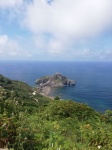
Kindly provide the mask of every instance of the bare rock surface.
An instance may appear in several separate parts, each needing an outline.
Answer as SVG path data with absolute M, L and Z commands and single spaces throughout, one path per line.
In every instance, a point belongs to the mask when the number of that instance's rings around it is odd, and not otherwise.
M 48 95 L 53 87 L 54 88 L 55 88 L 67 86 L 73 86 L 77 83 L 73 80 L 69 79 L 65 76 L 64 77 L 61 73 L 57 73 L 51 76 L 45 76 L 36 80 L 36 82 L 35 82 L 38 88 L 40 93 L 45 93 L 43 94 Z

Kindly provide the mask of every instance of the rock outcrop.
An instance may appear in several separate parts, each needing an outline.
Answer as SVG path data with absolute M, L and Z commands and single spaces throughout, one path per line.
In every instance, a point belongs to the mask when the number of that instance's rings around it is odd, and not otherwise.
M 46 91 L 50 91 L 51 90 L 46 90 L 48 89 L 61 87 L 68 86 L 73 86 L 77 83 L 73 80 L 69 79 L 65 76 L 64 77 L 61 73 L 57 73 L 51 76 L 46 76 L 39 79 L 37 79 L 35 83 L 37 84 L 39 91 L 41 91 L 41 92 L 46 94 Z M 47 92 L 47 93 L 48 94 L 50 93 Z

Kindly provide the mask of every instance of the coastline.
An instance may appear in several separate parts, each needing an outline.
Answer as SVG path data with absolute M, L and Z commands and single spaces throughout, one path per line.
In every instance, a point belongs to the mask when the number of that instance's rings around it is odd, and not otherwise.
M 98 62 L 68 62 L 51 62 L 53 63 L 45 62 L 28 62 L 30 63 L 25 62 L 21 62 L 15 63 L 10 61 L 8 63 L 4 61 L 5 62 L 0 64 L 1 74 L 11 79 L 17 80 L 25 82 L 29 85 L 35 87 L 35 80 L 46 74 L 50 75 L 54 72 L 55 72 L 59 71 L 73 79 L 77 79 L 77 84 L 75 88 L 64 88 L 60 90 L 56 90 L 56 92 L 50 92 L 52 93 L 45 96 L 51 96 L 51 98 L 53 94 L 54 97 L 61 94 L 63 95 L 62 98 L 65 99 L 70 99 L 78 102 L 82 102 L 87 104 L 96 110 L 100 112 L 104 112 L 108 109 L 112 109 L 112 93 L 111 95 L 112 87 L 112 62 L 110 63 L 102 62 L 104 63 Z
M 47 95 L 48 94 L 42 93 L 38 93 L 44 96 L 52 99 L 53 101 L 55 97 Z

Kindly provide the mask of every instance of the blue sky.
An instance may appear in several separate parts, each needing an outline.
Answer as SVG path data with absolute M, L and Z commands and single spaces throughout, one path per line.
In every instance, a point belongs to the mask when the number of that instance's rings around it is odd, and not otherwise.
M 50 0 L 0 0 L 0 59 L 22 60 L 26 60 L 63 61 L 112 61 L 112 0 Z

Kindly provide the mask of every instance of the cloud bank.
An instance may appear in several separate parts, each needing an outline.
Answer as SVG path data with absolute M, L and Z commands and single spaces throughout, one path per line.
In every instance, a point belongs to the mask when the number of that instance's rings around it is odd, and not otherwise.
M 92 36 L 98 34 L 102 31 L 111 26 L 112 24 L 112 1 L 110 0 L 65 0 L 53 0 L 51 4 L 49 5 L 46 0 L 34 0 L 27 8 L 25 19 L 25 24 L 32 32 L 37 33 L 42 33 L 47 32 L 51 33 L 55 36 L 62 37 L 66 36 L 75 37 L 81 37 Z
M 1 35 L 0 38 L 0 56 L 3 58 L 13 58 L 17 57 L 15 58 L 24 57 L 22 56 L 30 57 L 30 54 L 29 54 L 19 46 L 19 45 L 16 41 L 9 39 L 10 38 L 6 35 Z
M 21 5 L 23 2 L 23 0 L 0 0 L 0 7 L 3 8 L 16 7 L 14 6 Z
M 41 51 L 41 53 L 46 53 L 50 57 L 62 56 L 72 60 L 77 59 L 94 59 L 98 58 L 100 59 L 107 58 L 112 53 L 112 49 L 108 48 L 104 50 L 100 49 L 92 49 L 87 46 L 80 48 L 82 41 L 88 41 L 95 38 L 103 35 L 104 33 L 112 31 L 112 0 L 6 0 L 8 1 L 2 0 L 0 2 L 0 8 L 5 9 L 10 9 L 11 14 L 16 12 L 16 16 L 14 19 L 19 21 L 19 26 L 31 33 L 31 38 L 34 43 L 36 47 L 37 51 Z M 78 50 L 77 48 L 77 43 L 80 43 Z
M 54 54 L 69 50 L 70 47 L 74 46 L 78 39 L 79 41 L 86 38 L 89 38 L 97 36 L 109 29 L 112 29 L 112 0 L 59 0 L 53 0 L 49 5 L 48 1 L 44 0 L 33 0 L 33 2 L 32 3 L 28 5 L 25 16 L 24 20 L 24 24 L 37 38 L 37 47 L 40 47 L 40 43 L 46 47 L 42 46 L 50 53 L 54 53 Z

